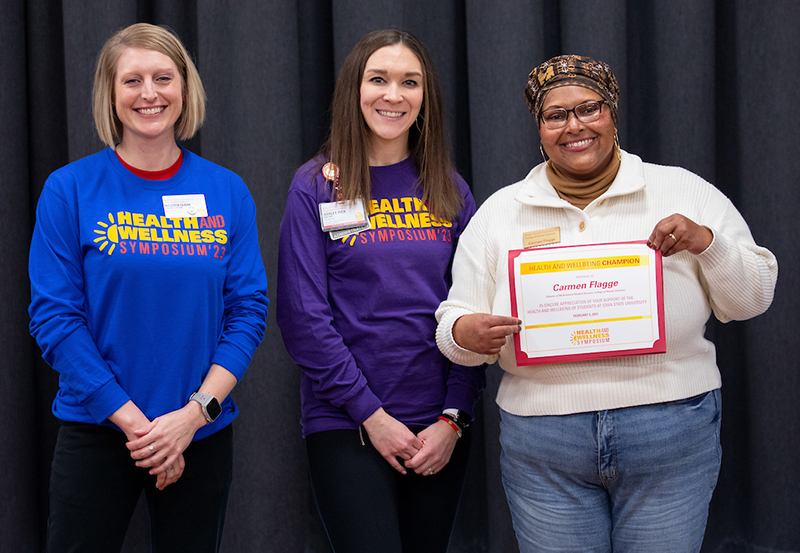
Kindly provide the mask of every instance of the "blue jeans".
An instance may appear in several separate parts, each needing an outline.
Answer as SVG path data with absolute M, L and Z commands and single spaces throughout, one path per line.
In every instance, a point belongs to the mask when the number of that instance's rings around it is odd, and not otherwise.
M 559 416 L 517 416 L 501 410 L 501 465 L 503 482 L 521 552 L 673 553 L 696 552 L 701 548 L 707 520 L 709 503 L 718 478 L 721 460 L 720 434 L 721 398 L 719 389 L 686 400 L 605 411 Z

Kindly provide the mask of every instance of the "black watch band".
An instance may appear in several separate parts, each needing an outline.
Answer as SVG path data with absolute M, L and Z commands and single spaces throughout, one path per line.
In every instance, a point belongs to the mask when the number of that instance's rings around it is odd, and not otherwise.
M 471 424 L 472 418 L 469 414 L 462 410 L 458 409 L 445 409 L 442 414 L 444 416 L 454 421 L 462 430 L 468 428 Z

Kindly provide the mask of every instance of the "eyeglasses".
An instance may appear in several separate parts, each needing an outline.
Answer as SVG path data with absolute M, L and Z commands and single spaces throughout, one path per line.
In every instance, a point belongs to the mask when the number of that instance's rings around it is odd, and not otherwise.
M 580 122 L 587 123 L 595 121 L 601 116 L 602 105 L 608 103 L 603 100 L 591 100 L 582 103 L 569 110 L 562 108 L 552 108 L 545 110 L 541 113 L 541 119 L 548 129 L 556 129 L 564 127 L 568 121 L 569 113 L 572 112 Z

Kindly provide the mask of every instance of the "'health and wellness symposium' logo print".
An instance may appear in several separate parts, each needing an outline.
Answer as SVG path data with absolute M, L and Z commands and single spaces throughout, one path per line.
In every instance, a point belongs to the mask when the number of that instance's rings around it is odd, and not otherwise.
M 606 327 L 598 328 L 579 330 L 574 331 L 570 336 L 570 344 L 577 346 L 582 346 L 606 343 L 610 343 L 610 330 L 607 326 Z
M 395 198 L 373 199 L 368 208 L 370 219 L 370 227 L 361 231 L 342 238 L 343 243 L 351 245 L 403 241 L 415 242 L 428 241 L 452 242 L 451 231 L 453 223 L 444 219 L 440 219 L 428 212 L 428 206 L 420 199 L 412 196 Z
M 108 218 L 111 225 L 106 224 L 102 221 L 98 221 L 98 225 L 104 228 L 105 230 L 94 229 L 94 233 L 101 235 L 94 240 L 95 243 L 102 242 L 99 247 L 99 250 L 102 251 L 111 244 L 107 252 L 109 256 L 111 255 L 119 242 L 119 234 L 117 225 L 115 223 L 113 214 L 109 213 Z
M 219 215 L 196 218 L 169 218 L 159 215 L 118 211 L 115 216 L 112 212 L 108 214 L 108 223 L 101 220 L 97 222 L 98 227 L 93 232 L 98 235 L 93 241 L 99 244 L 98 250 L 111 255 L 119 245 L 121 252 L 140 253 L 160 252 L 165 254 L 182 255 L 207 254 L 206 247 L 214 247 L 213 256 L 222 259 L 228 239 L 224 217 Z

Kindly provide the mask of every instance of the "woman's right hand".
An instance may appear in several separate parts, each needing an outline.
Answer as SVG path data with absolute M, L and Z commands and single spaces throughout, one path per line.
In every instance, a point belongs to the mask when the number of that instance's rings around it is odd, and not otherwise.
M 133 401 L 129 400 L 116 411 L 108 417 L 108 420 L 113 423 L 124 432 L 128 440 L 136 439 L 135 431 L 149 424 L 149 420 Z
M 490 355 L 498 354 L 506 341 L 506 337 L 520 332 L 522 321 L 513 317 L 499 316 L 486 313 L 476 313 L 478 314 L 463 315 L 456 320 L 452 328 L 452 335 L 457 345 L 465 349 L 479 354 Z
M 423 447 L 423 443 L 402 423 L 384 411 L 381 407 L 362 423 L 372 444 L 376 449 L 393 468 L 402 474 L 406 474 L 408 470 L 396 459 L 410 460 Z
M 133 401 L 129 400 L 107 419 L 118 426 L 125 434 L 129 442 L 138 438 L 135 432 L 145 427 L 150 424 L 149 420 Z M 162 490 L 167 486 L 177 481 L 182 476 L 185 466 L 185 464 L 182 453 L 166 470 L 156 475 L 156 488 Z

